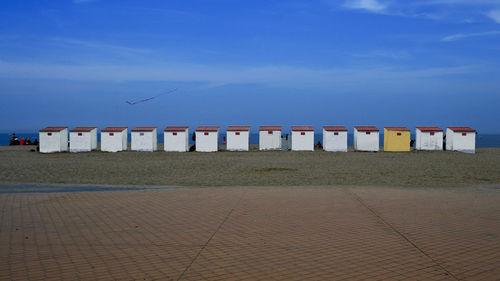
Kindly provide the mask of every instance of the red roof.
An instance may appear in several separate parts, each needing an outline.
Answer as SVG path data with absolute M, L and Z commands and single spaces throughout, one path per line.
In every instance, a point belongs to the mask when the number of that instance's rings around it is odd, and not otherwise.
M 96 127 L 76 127 L 72 129 L 71 128 L 71 132 L 88 132 L 93 131 L 91 130 L 98 128 Z
M 314 127 L 312 126 L 292 126 L 292 131 L 314 131 Z
M 186 126 L 169 126 L 171 127 L 167 127 L 163 130 L 166 131 L 184 131 L 189 128 Z
M 228 126 L 227 131 L 249 131 L 250 127 L 251 126 Z
M 354 128 L 359 131 L 379 131 L 379 129 L 374 126 L 355 126 Z
M 455 132 L 474 132 L 476 131 L 469 127 L 447 127 L 451 130 Z
M 197 128 L 196 131 L 218 131 L 219 129 L 219 127 L 217 126 L 201 126 Z
M 383 127 L 387 130 L 392 131 L 411 131 L 406 127 Z
M 150 132 L 155 130 L 156 129 L 158 128 L 156 127 L 137 127 L 131 130 L 134 132 L 141 132 L 146 131 Z
M 103 132 L 121 132 L 129 128 L 125 127 L 107 127 L 100 131 Z
M 427 132 L 434 131 L 442 132 L 443 130 L 441 128 L 437 127 L 415 127 L 418 129 L 423 132 Z
M 260 126 L 259 131 L 281 131 L 282 129 L 282 127 L 280 126 Z
M 323 126 L 324 130 L 329 131 L 347 131 L 347 128 L 344 126 Z
M 68 128 L 69 127 L 47 127 L 41 130 L 39 131 L 42 132 L 58 132 Z

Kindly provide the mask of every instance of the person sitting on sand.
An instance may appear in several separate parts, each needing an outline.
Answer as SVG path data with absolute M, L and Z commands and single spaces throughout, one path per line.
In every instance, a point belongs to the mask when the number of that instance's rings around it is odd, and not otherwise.
M 18 139 L 16 135 L 15 134 L 14 132 L 13 134 L 10 141 L 9 145 L 18 145 Z
M 32 142 L 30 138 L 29 137 L 26 139 L 26 143 L 24 144 L 28 145 L 32 145 Z
M 32 144 L 34 145 L 38 145 L 38 140 L 39 139 L 35 138 Z
M 323 148 L 321 143 L 319 140 L 316 145 L 317 150 L 318 149 L 322 149 Z
M 443 149 L 445 152 L 446 148 L 446 133 L 444 133 L 443 136 Z

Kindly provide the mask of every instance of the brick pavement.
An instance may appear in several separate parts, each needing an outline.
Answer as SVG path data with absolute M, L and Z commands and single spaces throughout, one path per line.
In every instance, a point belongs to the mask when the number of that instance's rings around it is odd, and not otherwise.
M 455 189 L 341 188 L 321 187 L 317 188 L 211 188 L 135 191 L 60 193 L 0 194 L 0 280 L 113 280 L 216 280 L 220 279 L 313 280 L 425 280 L 476 280 L 496 280 L 500 275 L 500 197 L 498 190 L 485 188 Z

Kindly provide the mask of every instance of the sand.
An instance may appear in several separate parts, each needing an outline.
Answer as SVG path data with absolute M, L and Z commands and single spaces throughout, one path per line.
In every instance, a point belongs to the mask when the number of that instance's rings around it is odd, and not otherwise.
M 405 152 L 401 153 L 381 152 L 376 153 L 362 152 L 335 153 L 322 151 L 308 152 L 276 151 L 263 152 L 254 150 L 249 152 L 227 152 L 207 153 L 191 152 L 187 153 L 145 152 L 130 152 L 108 153 L 99 151 L 88 153 L 65 153 L 43 154 L 31 152 L 29 147 L 10 147 L 2 146 L 0 150 L 0 184 L 75 184 L 143 186 L 157 185 L 166 186 L 310 186 L 338 185 L 441 187 L 453 187 L 473 185 L 493 185 L 500 184 L 500 149 L 492 148 L 478 148 L 476 154 L 443 151 L 423 152 Z

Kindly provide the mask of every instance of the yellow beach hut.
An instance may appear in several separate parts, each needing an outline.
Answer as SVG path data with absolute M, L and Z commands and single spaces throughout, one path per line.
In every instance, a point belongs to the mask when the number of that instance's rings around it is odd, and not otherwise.
M 410 130 L 405 127 L 384 127 L 384 151 L 410 151 Z

